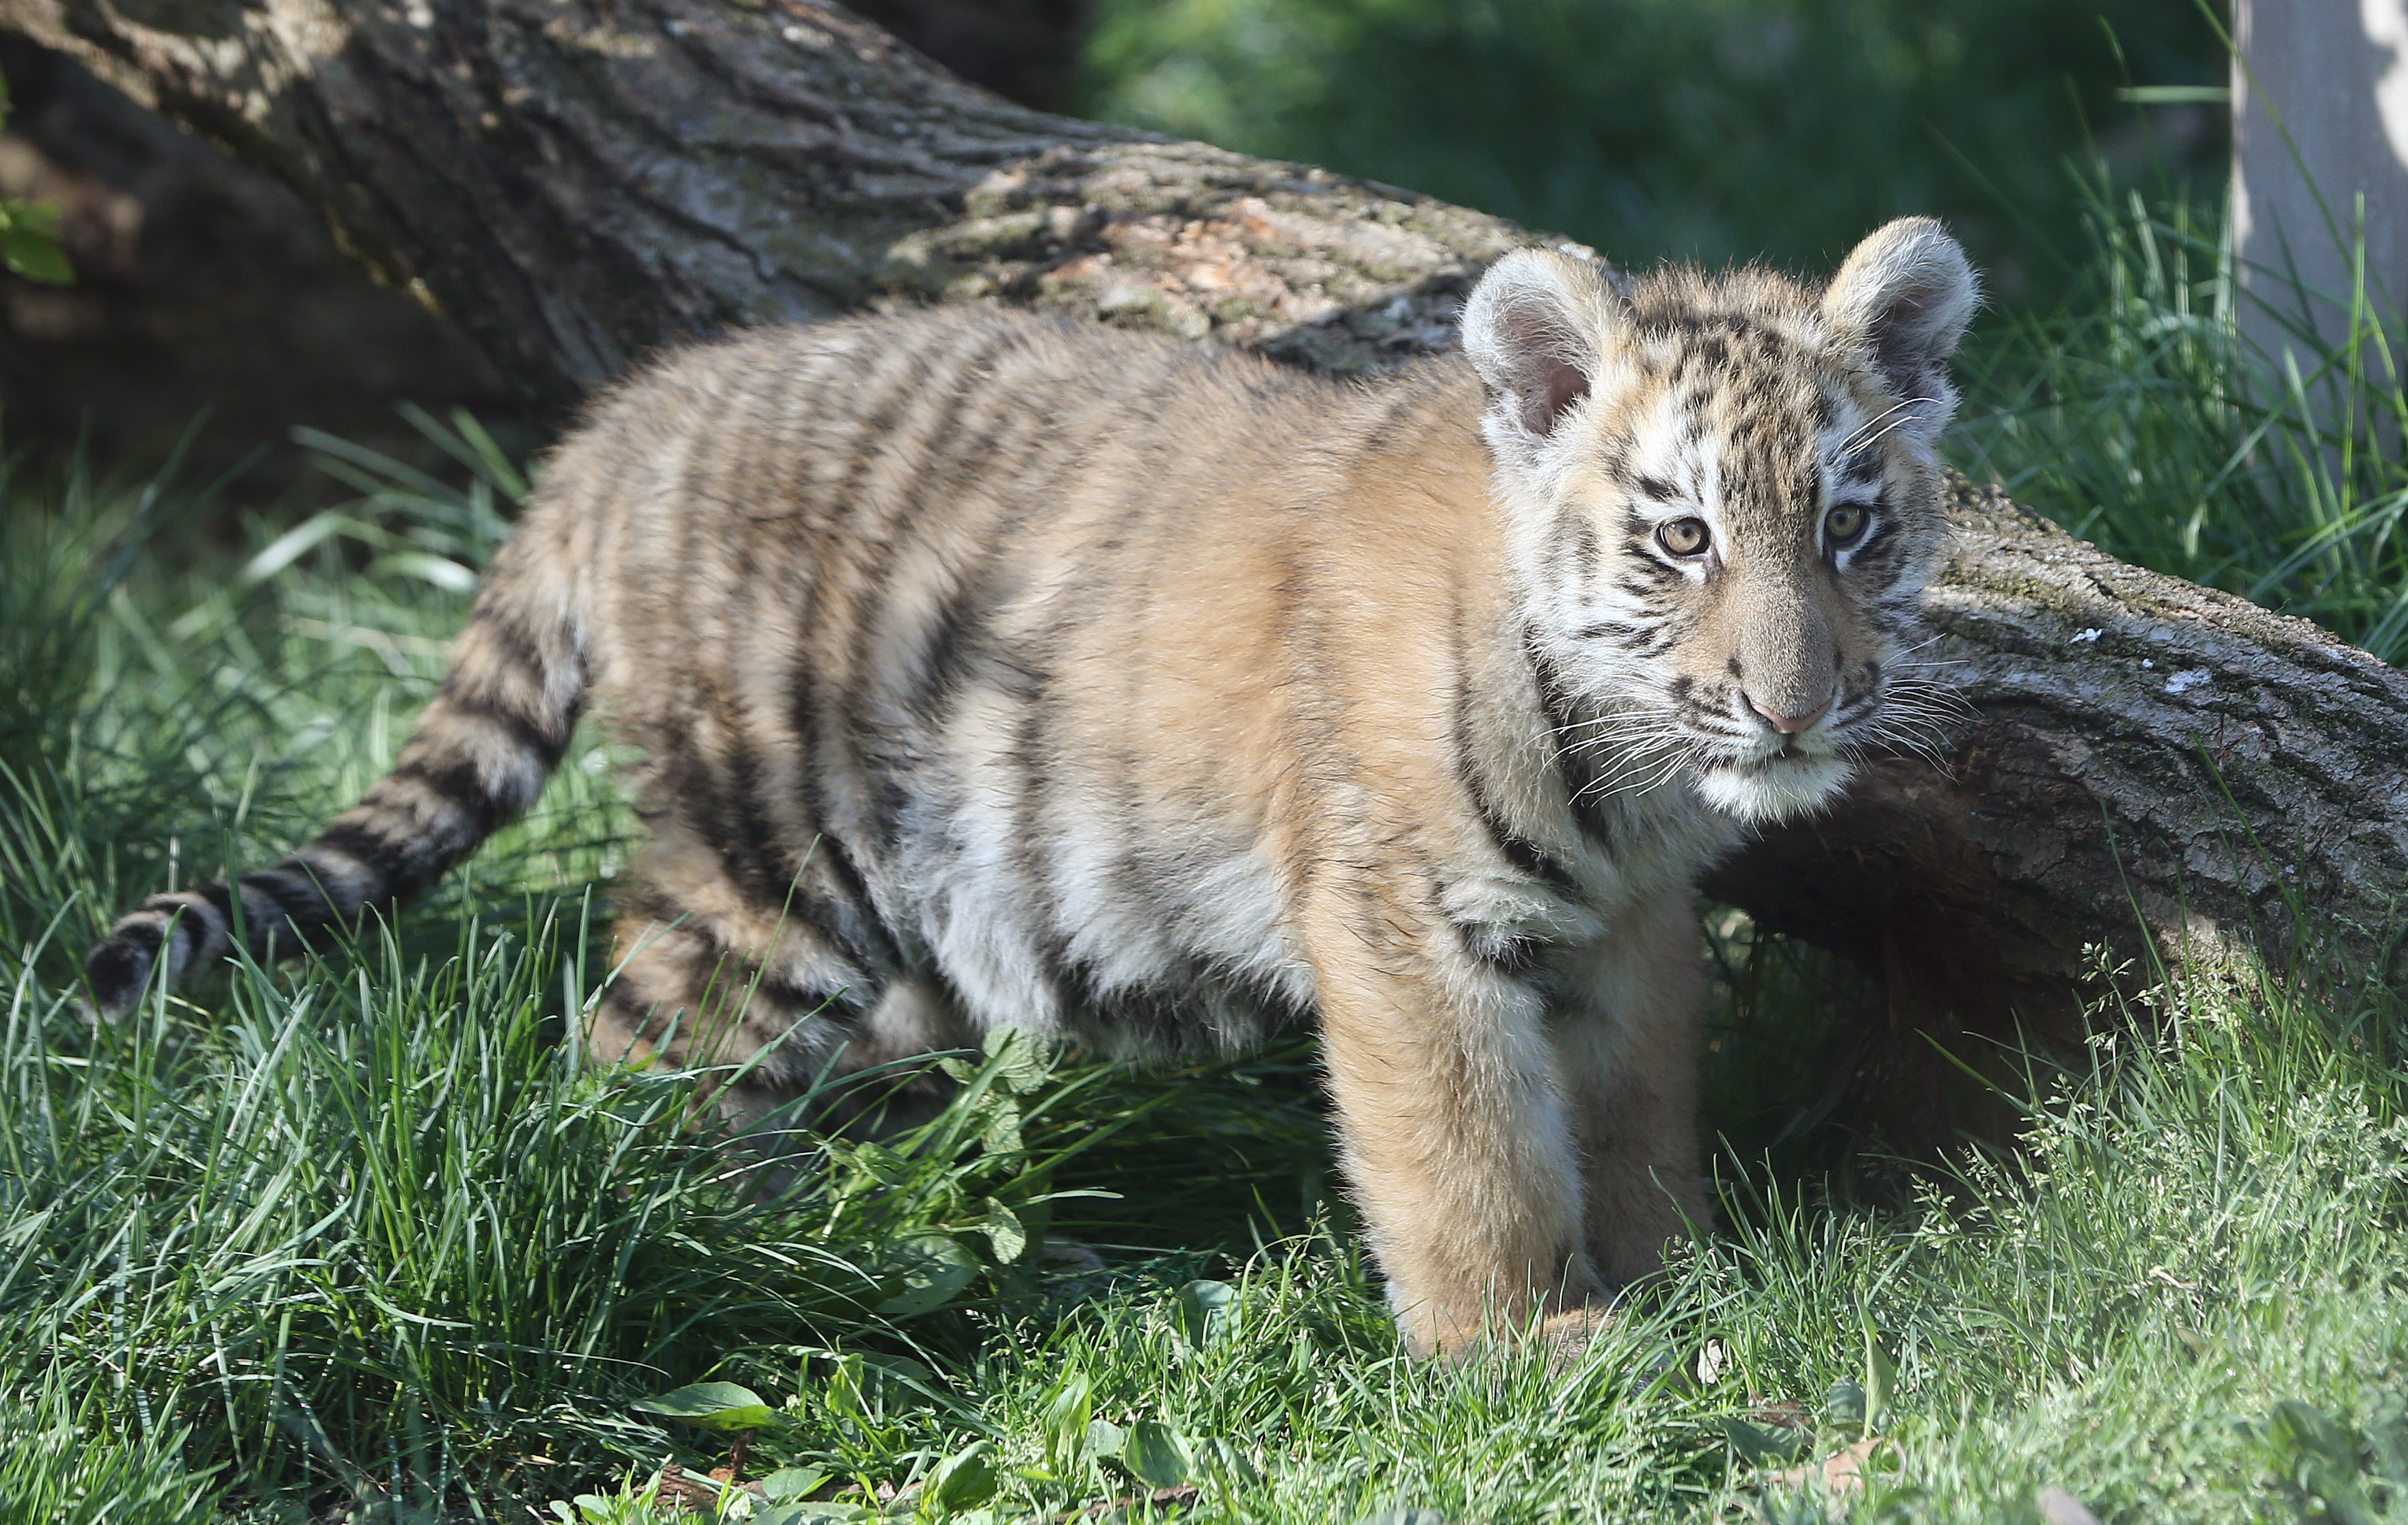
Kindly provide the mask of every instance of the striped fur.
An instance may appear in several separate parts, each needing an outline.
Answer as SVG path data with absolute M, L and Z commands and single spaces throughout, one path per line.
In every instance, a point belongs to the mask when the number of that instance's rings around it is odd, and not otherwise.
M 1582 262 L 1533 250 L 1499 262 L 1467 308 L 1465 352 L 1369 384 L 1331 383 L 1247 356 L 991 309 L 948 309 L 763 332 L 680 354 L 608 394 L 554 455 L 392 776 L 294 857 L 236 882 L 158 897 L 121 923 L 88 966 L 96 1008 L 124 1011 L 163 960 L 170 977 L 222 959 L 239 928 L 266 957 L 423 888 L 538 793 L 586 698 L 636 754 L 650 842 L 621 901 L 624 971 L 600 1001 L 589 1037 L 604 1057 L 760 1061 L 722 1100 L 738 1120 L 765 1119 L 819 1073 L 964 1043 L 1010 1023 L 1129 1058 L 1240 1050 L 1285 1024 L 1317 1020 L 1352 1187 L 1415 1348 L 1455 1346 L 1494 1318 L 1553 1311 L 1570 1329 L 1705 1213 L 1691 1115 L 1701 971 L 1691 899 L 1696 876 L 1745 828 L 1830 798 L 1856 753 L 1914 718 L 1896 667 L 1916 591 L 1941 543 L 1933 440 L 1952 404 L 1941 368 L 1974 301 L 1971 270 L 1937 224 L 1909 221 L 1874 234 L 1823 293 L 1766 274 L 1658 274 L 1620 296 Z

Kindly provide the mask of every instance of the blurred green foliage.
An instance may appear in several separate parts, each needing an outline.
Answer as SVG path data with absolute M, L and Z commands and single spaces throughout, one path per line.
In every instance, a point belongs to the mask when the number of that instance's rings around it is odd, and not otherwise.
M 1096 0 L 1086 48 L 1082 113 L 1386 180 L 1585 240 L 1625 266 L 1677 257 L 1713 264 L 1760 257 L 1791 266 L 1827 268 L 1870 228 L 1897 214 L 1934 213 L 1952 223 L 2007 302 L 2050 302 L 2065 293 L 2082 248 L 2082 192 L 2068 165 L 2103 154 L 2128 177 L 2152 165 L 2189 181 L 2220 177 L 2225 131 L 2221 106 L 2132 107 L 2116 94 L 2127 86 L 2214 86 L 2226 78 L 2217 23 L 2197 0 Z
M 59 239 L 60 215 L 56 207 L 0 197 L 0 268 L 24 279 L 59 285 L 72 281 L 73 271 Z M 6 126 L 9 105 L 5 79 L 0 79 L 0 129 Z

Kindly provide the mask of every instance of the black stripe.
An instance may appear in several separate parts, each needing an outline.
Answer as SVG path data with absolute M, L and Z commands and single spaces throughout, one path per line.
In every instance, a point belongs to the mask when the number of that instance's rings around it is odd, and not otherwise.
M 330 906 L 327 899 L 313 883 L 295 879 L 294 865 L 289 862 L 244 875 L 241 885 L 258 891 L 274 904 L 294 931 L 306 939 L 311 926 L 323 920 Z
M 1003 600 L 995 575 L 997 568 L 1012 564 L 1016 539 L 1030 524 L 1030 514 L 1015 508 L 992 517 L 985 527 L 983 554 L 947 589 L 934 620 L 928 648 L 922 656 L 914 685 L 903 698 L 911 712 L 932 729 L 939 729 L 955 696 L 974 672 L 1009 665 L 987 626 L 987 611 Z M 978 448 L 988 451 L 1014 429 L 1024 434 L 1024 445 L 1041 447 L 1047 442 L 1042 428 L 1030 428 L 1026 418 L 1005 413 L 997 418 L 998 428 L 991 435 L 982 434 Z M 998 499 L 1014 486 L 1009 478 L 1028 453 L 1025 449 L 1005 468 L 986 472 Z
M 1455 680 L 1451 727 L 1455 771 L 1492 845 L 1516 870 L 1563 891 L 1572 888 L 1571 876 L 1538 845 L 1512 827 L 1490 793 L 1476 747 L 1469 681 L 1467 643 L 1459 601 L 1450 607 L 1450 640 Z M 1549 745 L 1560 747 L 1566 740 L 1559 734 L 1550 737 Z
M 1581 751 L 1559 746 L 1554 758 L 1559 784 L 1577 825 L 1591 839 L 1610 842 L 1613 835 L 1591 787 L 1598 777 Z M 1538 644 L 1535 632 L 1526 632 L 1525 647 L 1538 687 L 1541 706 L 1556 737 L 1569 736 L 1582 717 L 1573 692 Z
M 991 586 L 985 564 L 954 580 L 938 608 L 913 686 L 904 698 L 909 712 L 933 727 L 943 718 L 952 698 L 985 650 L 981 638 L 983 614 Z
M 172 918 L 172 926 L 182 945 L 182 962 L 188 970 L 203 951 L 208 933 L 208 923 L 201 909 L 186 901 L 165 908 Z
M 117 929 L 92 951 L 85 964 L 85 975 L 96 1005 L 104 1011 L 118 1011 L 127 1006 L 156 963 L 163 943 L 161 929 L 153 924 L 138 923 Z
M 1490 928 L 1451 919 L 1450 923 L 1468 957 L 1498 973 L 1517 977 L 1530 973 L 1538 965 L 1538 943 L 1527 935 L 1500 933 Z
M 456 758 L 438 763 L 421 758 L 403 762 L 393 770 L 392 779 L 413 781 L 459 809 L 471 822 L 471 843 L 484 840 L 497 828 L 505 816 L 502 807 L 486 789 L 476 763 L 466 758 Z
M 901 375 L 888 377 L 871 412 L 856 426 L 852 442 L 852 453 L 844 478 L 830 496 L 831 521 L 853 511 L 862 482 L 890 450 L 894 426 L 902 409 L 916 402 L 919 386 L 926 380 L 933 360 L 924 345 L 910 351 Z
M 626 884 L 614 894 L 615 909 L 622 919 L 641 920 L 667 928 L 678 925 L 687 914 L 686 908 L 672 900 L 647 881 L 638 878 Z
M 1053 851 L 1045 833 L 1051 754 L 1045 744 L 1056 731 L 1051 722 L 1054 706 L 1047 671 L 1028 671 L 1032 685 L 1020 698 L 1022 708 L 1005 761 L 1013 770 L 1010 816 L 1014 827 L 1010 856 L 1022 884 L 1016 892 L 1027 926 L 1051 929 L 1056 919 L 1046 866 Z
M 1399 386 L 1391 390 L 1388 400 L 1369 427 L 1358 435 L 1357 449 L 1359 453 L 1367 455 L 1383 451 L 1396 438 L 1399 424 L 1413 418 L 1425 400 L 1418 389 Z M 1284 408 L 1284 397 L 1273 403 L 1275 408 Z
M 856 1027 L 874 1001 L 859 982 L 799 985 L 752 961 L 730 956 L 727 960 L 741 976 L 740 989 L 748 990 L 786 1009 L 780 1014 L 790 1024 L 809 1019 L 829 1020 L 849 1029 Z
M 198 886 L 192 892 L 207 901 L 219 914 L 230 941 L 236 939 L 237 923 L 235 912 L 236 898 L 234 890 L 222 882 L 210 882 Z M 259 928 L 244 927 L 241 931 L 253 934 Z
M 1594 524 L 1584 518 L 1577 523 L 1574 532 L 1574 553 L 1576 574 L 1584 589 L 1599 581 L 1602 569 L 1603 551 Z
M 849 913 L 834 929 L 860 967 L 886 976 L 899 971 L 904 961 L 877 912 L 876 904 L 855 862 L 840 840 L 824 829 L 815 849 L 835 885 L 841 909 Z
M 792 914 L 833 939 L 860 971 L 884 976 L 901 968 L 901 955 L 878 914 L 874 901 L 849 851 L 834 833 L 818 780 L 813 736 L 814 688 L 807 655 L 794 669 L 788 712 L 802 754 L 796 771 L 796 795 L 808 836 L 810 859 L 796 857 L 794 843 L 775 842 L 777 873 L 767 873 L 767 862 L 756 852 L 741 857 L 753 895 L 774 913 Z M 774 842 L 773 828 L 764 811 L 757 754 L 747 736 L 731 736 L 725 751 L 737 773 L 725 813 L 738 831 Z
M 814 670 L 814 649 L 821 644 L 851 653 L 864 633 L 865 607 L 873 590 L 866 583 L 858 584 L 842 603 L 854 621 L 850 639 L 838 639 L 814 626 L 830 618 L 831 604 L 815 580 L 796 616 L 800 637 L 788 684 L 787 718 L 799 748 L 796 792 L 806 831 L 824 838 L 830 822 L 825 795 L 818 781 L 822 752 L 837 736 L 850 736 L 853 714 L 859 708 L 857 696 L 821 694 L 826 675 Z M 860 509 L 856 499 L 862 482 L 891 447 L 894 425 L 903 409 L 918 400 L 917 390 L 931 369 L 932 358 L 924 343 L 910 352 L 900 374 L 889 377 L 876 395 L 875 406 L 853 430 L 845 478 L 827 495 L 826 525 L 818 549 L 823 563 L 839 563 L 848 545 L 838 540 L 835 527 Z M 826 929 L 841 939 L 841 928 L 832 926 Z
M 472 627 L 482 640 L 498 648 L 506 663 L 533 676 L 540 688 L 549 666 L 542 655 L 539 643 L 497 609 L 481 607 L 472 613 Z
M 139 911 L 159 913 L 175 930 L 175 935 L 184 941 L 184 962 L 188 964 L 200 949 L 200 940 L 206 936 L 206 918 L 180 895 L 170 894 L 151 897 L 140 904 Z
M 741 713 L 713 683 L 703 701 L 721 735 L 715 763 L 691 746 L 673 764 L 673 784 L 681 798 L 695 802 L 690 815 L 698 833 L 726 867 L 738 888 L 773 914 L 782 907 L 792 891 L 800 866 L 766 814 L 763 802 L 762 764 Z
M 602 1004 L 628 1019 L 625 1025 L 640 1038 L 649 1041 L 656 1037 L 675 1014 L 675 1009 L 663 1010 L 665 1003 L 650 1000 L 636 988 L 631 971 L 623 971 L 612 982 L 602 997 Z M 642 1062 L 638 1055 L 623 1052 L 600 1054 L 599 1057 L 609 1062 Z
M 887 738 L 879 734 L 875 726 L 881 707 L 870 700 L 884 677 L 881 655 L 895 650 L 885 627 L 898 565 L 907 551 L 924 543 L 926 496 L 941 487 L 948 498 L 959 498 L 957 467 L 974 466 L 983 453 L 982 442 L 963 447 L 952 439 L 953 427 L 968 403 L 991 392 L 988 367 L 1000 352 L 1016 347 L 1017 335 L 999 332 L 985 335 L 965 354 L 956 353 L 950 384 L 935 418 L 916 430 L 926 442 L 929 457 L 912 477 L 888 523 L 875 563 L 862 572 L 852 604 L 853 630 L 847 656 L 850 690 L 845 696 L 847 733 L 869 774 L 873 838 L 892 842 L 905 795 L 889 771 L 870 763 Z M 985 433 L 991 435 L 1000 421 L 991 421 Z
M 1626 644 L 1638 644 L 1647 638 L 1648 632 L 1627 622 L 1615 620 L 1598 622 L 1585 626 L 1575 633 L 1574 639 L 1588 641 L 1610 640 Z
M 408 897 L 422 887 L 420 865 L 406 844 L 398 843 L 357 822 L 337 822 L 322 833 L 315 843 L 359 862 L 380 883 L 361 898 L 364 905 Z
M 557 765 L 566 748 L 568 732 L 566 727 L 556 732 L 491 697 L 466 689 L 456 671 L 444 682 L 439 697 L 463 713 L 474 716 L 503 731 L 516 749 L 535 758 L 548 774 Z

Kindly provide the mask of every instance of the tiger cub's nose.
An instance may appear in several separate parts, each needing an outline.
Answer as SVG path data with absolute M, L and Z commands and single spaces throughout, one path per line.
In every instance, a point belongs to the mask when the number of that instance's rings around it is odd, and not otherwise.
M 1791 735 L 1801 732 L 1811 727 L 1829 710 L 1831 701 L 1828 698 L 1820 705 L 1804 714 L 1789 715 L 1781 713 L 1749 695 L 1749 706 L 1781 734 Z

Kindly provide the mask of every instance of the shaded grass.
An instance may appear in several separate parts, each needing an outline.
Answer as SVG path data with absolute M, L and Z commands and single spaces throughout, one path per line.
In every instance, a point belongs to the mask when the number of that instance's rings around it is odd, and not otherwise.
M 1096 0 L 1074 111 L 1407 186 L 1585 241 L 1632 269 L 1670 257 L 1717 265 L 1754 258 L 1828 272 L 1870 227 L 1909 212 L 1947 218 L 2010 300 L 2059 294 L 2079 266 L 2081 196 L 2061 168 L 2101 133 L 2130 161 L 2140 115 L 2116 98 L 2122 85 L 2221 83 L 2227 59 L 2204 10 L 2183 0 L 2033 0 L 2009 7 L 1970 0 Z M 2222 174 L 2220 111 L 2157 108 L 2168 156 L 2205 180 Z

